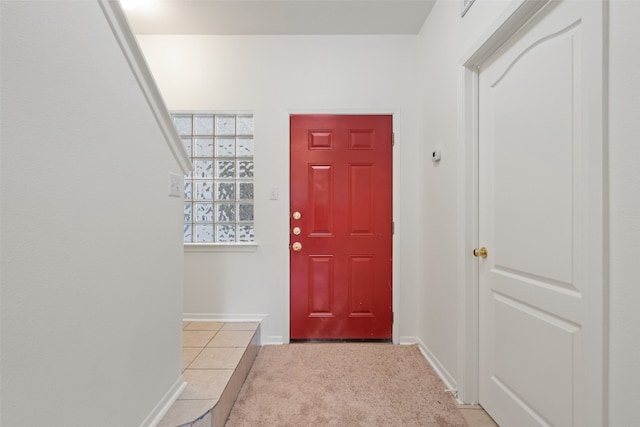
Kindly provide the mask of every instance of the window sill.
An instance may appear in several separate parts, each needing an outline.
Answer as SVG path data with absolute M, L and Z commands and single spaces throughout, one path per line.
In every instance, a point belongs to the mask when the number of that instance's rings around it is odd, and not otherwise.
M 256 252 L 258 247 L 258 242 L 253 242 L 249 243 L 184 243 L 184 252 L 187 253 L 212 252 Z

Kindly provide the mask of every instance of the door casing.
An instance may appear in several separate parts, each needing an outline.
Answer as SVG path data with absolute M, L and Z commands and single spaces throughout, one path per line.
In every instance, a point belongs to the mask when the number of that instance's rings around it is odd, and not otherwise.
M 401 238 L 399 218 L 400 193 L 401 189 L 399 185 L 400 180 L 401 134 L 400 130 L 401 116 L 400 111 L 393 108 L 371 109 L 335 109 L 291 109 L 286 111 L 282 118 L 282 122 L 286 128 L 284 132 L 287 141 L 291 140 L 289 124 L 291 115 L 300 114 L 371 115 L 391 115 L 394 137 L 392 183 L 393 196 L 392 201 L 392 216 L 395 223 L 395 232 L 392 237 L 393 250 L 392 255 L 394 260 L 398 260 Z M 402 316 L 399 309 L 400 281 L 398 262 L 393 262 L 392 267 L 392 304 L 394 316 L 394 321 L 392 327 L 392 341 L 395 345 L 400 343 L 399 326 Z M 287 326 L 285 335 L 282 342 L 286 344 L 290 341 L 289 327 L 290 323 L 290 292 L 289 255 L 287 252 L 286 265 L 283 265 L 286 279 L 286 307 L 284 321 Z M 284 214 L 288 228 L 289 225 L 289 215 L 291 211 L 289 190 L 290 186 L 290 174 L 291 166 L 287 161 L 286 172 L 287 191 L 286 195 L 288 202 L 288 211 Z M 287 144 L 287 153 L 290 148 Z M 287 229 L 287 242 L 289 234 Z
M 458 218 L 458 227 L 461 231 L 458 242 L 458 310 L 458 356 L 460 377 L 458 383 L 457 400 L 470 404 L 477 404 L 479 397 L 478 385 L 479 373 L 479 331 L 478 263 L 471 250 L 479 246 L 478 237 L 478 156 L 479 126 L 478 122 L 479 102 L 479 67 L 531 18 L 551 0 L 518 0 L 510 4 L 502 15 L 494 22 L 486 33 L 476 41 L 460 61 L 459 84 L 462 96 L 459 103 L 459 165 L 458 212 L 462 213 Z M 605 154 L 607 150 L 605 109 L 607 96 L 606 77 L 606 20 L 602 28 L 601 46 L 592 46 L 601 52 L 603 59 L 603 68 L 599 70 L 601 86 L 597 88 L 599 99 L 592 100 L 591 106 L 599 110 L 594 113 L 602 120 L 591 125 L 593 134 L 602 136 L 599 162 L 600 170 L 595 173 L 589 184 L 598 197 L 594 201 L 595 217 L 590 223 L 598 229 L 589 236 L 593 274 L 601 279 L 592 291 L 592 296 L 600 296 L 591 301 L 592 324 L 583 342 L 588 343 L 587 351 L 589 359 L 586 364 L 592 373 L 586 386 L 591 392 L 586 406 L 589 413 L 585 418 L 593 421 L 595 425 L 606 425 L 607 409 L 606 379 L 607 375 L 606 357 L 607 351 L 607 308 L 608 292 L 606 274 L 608 270 L 607 243 L 608 228 L 606 222 L 607 201 L 605 185 L 607 175 Z M 603 16 L 607 16 L 606 11 L 607 3 L 602 1 Z
M 292 231 L 291 272 L 290 331 L 291 339 L 372 339 L 392 341 L 392 162 L 393 158 L 392 115 L 291 115 L 290 197 L 292 210 L 301 212 L 301 216 L 291 218 L 291 227 L 299 228 L 297 234 Z

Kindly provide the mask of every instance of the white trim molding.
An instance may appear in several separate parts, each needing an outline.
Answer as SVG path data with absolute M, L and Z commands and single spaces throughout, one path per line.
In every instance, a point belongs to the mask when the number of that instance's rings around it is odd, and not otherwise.
M 478 380 L 479 376 L 479 329 L 478 266 L 476 260 L 471 254 L 471 249 L 478 246 L 478 85 L 479 67 L 495 50 L 505 42 L 546 4 L 550 0 L 515 0 L 505 11 L 469 49 L 460 62 L 458 112 L 458 149 L 460 153 L 458 166 L 461 174 L 458 184 L 458 227 L 460 231 L 458 241 L 458 334 L 458 365 L 459 375 L 458 400 L 466 404 L 477 404 L 479 400 Z
M 217 313 L 183 313 L 183 321 L 197 321 L 220 322 L 232 323 L 233 322 L 258 322 L 262 323 L 268 316 L 267 314 L 239 314 Z
M 462 0 L 461 15 L 463 18 L 468 11 L 475 1 L 476 0 Z
M 180 376 L 171 387 L 140 425 L 140 427 L 156 427 L 178 398 L 187 385 L 182 375 Z
M 324 114 L 347 115 L 391 115 L 394 138 L 392 176 L 392 219 L 395 224 L 395 231 L 392 237 L 392 287 L 392 310 L 394 314 L 394 321 L 392 327 L 392 342 L 397 345 L 400 341 L 400 326 L 402 322 L 402 314 L 400 307 L 401 284 L 399 262 L 401 255 L 402 224 L 400 208 L 401 204 L 401 174 L 402 166 L 401 162 L 402 152 L 402 109 L 392 107 L 384 108 L 352 108 L 329 107 L 325 108 L 288 108 L 283 113 L 283 131 L 287 141 L 286 150 L 289 159 L 290 141 L 290 116 L 298 114 Z M 285 318 L 287 329 L 283 342 L 290 343 L 289 327 L 290 323 L 290 275 L 289 256 L 286 256 L 286 265 L 281 266 L 286 273 L 286 311 Z M 290 187 L 290 165 L 288 161 L 285 168 L 287 188 Z M 290 193 L 283 196 L 288 198 L 287 203 L 288 212 L 290 212 Z M 288 213 L 284 220 L 288 229 L 289 218 Z
M 284 345 L 284 340 L 283 336 L 267 336 L 262 344 L 263 345 Z
M 193 170 L 193 165 L 181 142 L 161 94 L 139 46 L 136 38 L 129 25 L 125 14 L 119 1 L 115 0 L 97 0 L 128 64 L 164 136 L 170 150 L 184 174 Z
M 444 384 L 446 388 L 446 391 L 452 393 L 454 397 L 460 402 L 458 398 L 457 382 L 455 381 L 454 376 L 450 374 L 446 368 L 420 338 L 416 336 L 402 336 L 400 339 L 400 345 L 413 345 L 417 344 L 420 351 L 430 365 Z
M 256 252 L 258 248 L 258 242 L 253 242 L 249 243 L 209 243 L 211 244 L 203 243 L 184 243 L 184 252 L 187 253 L 215 252 L 219 253 L 242 252 Z

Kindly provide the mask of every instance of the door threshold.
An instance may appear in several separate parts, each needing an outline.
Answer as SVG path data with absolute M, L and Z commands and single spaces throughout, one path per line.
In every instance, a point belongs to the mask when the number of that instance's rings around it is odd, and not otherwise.
M 290 339 L 290 343 L 392 343 L 392 339 L 365 339 L 367 338 L 359 339 L 335 339 Z

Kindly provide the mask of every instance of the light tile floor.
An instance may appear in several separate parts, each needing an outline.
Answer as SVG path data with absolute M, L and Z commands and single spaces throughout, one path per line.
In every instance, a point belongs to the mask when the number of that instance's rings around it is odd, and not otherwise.
M 157 427 L 173 427 L 186 423 L 191 422 L 209 410 L 217 403 L 230 380 L 244 353 L 260 324 L 251 322 L 233 323 L 211 322 L 183 322 L 183 337 L 182 360 L 183 376 L 188 385 Z
M 458 405 L 469 427 L 498 427 L 494 420 L 485 412 L 481 406 L 473 405 Z

